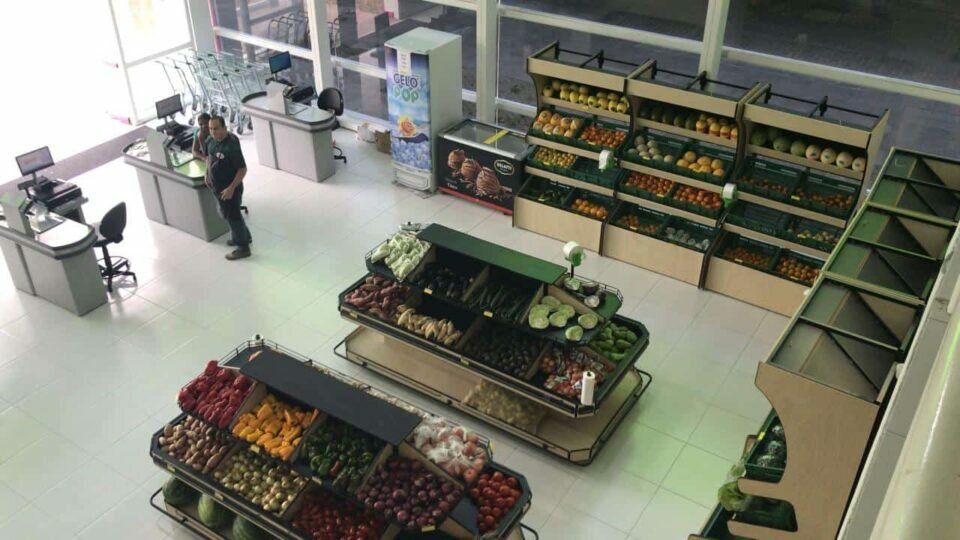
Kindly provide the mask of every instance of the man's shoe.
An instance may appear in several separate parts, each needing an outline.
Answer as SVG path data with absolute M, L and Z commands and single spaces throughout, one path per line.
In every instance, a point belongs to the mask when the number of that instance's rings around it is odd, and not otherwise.
M 252 252 L 248 249 L 237 249 L 224 256 L 228 260 L 236 260 L 250 257 Z
M 235 247 L 236 245 L 236 244 L 232 239 L 228 239 L 225 244 L 229 247 Z M 254 242 L 253 241 L 251 238 L 250 243 Z

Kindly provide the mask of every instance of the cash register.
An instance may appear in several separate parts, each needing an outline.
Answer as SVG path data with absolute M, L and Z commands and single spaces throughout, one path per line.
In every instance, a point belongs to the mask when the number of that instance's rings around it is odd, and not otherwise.
M 54 162 L 49 149 L 46 146 L 15 157 L 22 176 L 31 176 L 31 178 L 17 185 L 18 189 L 24 191 L 33 204 L 41 207 L 48 211 L 79 222 L 85 222 L 81 207 L 88 200 L 83 197 L 81 189 L 75 184 L 57 179 L 51 179 L 41 174 L 38 178 L 37 173 L 53 166 Z
M 315 92 L 313 86 L 307 86 L 299 87 L 290 81 L 282 77 L 281 73 L 292 68 L 292 59 L 290 53 L 287 51 L 272 55 L 268 58 L 268 62 L 271 74 L 271 80 L 288 86 L 284 92 L 284 96 L 289 102 L 287 108 L 288 113 L 292 114 L 296 114 L 308 108 L 310 103 L 315 96 Z
M 185 161 L 192 159 L 191 153 L 193 141 L 193 131 L 187 126 L 176 122 L 175 116 L 184 110 L 180 93 L 160 100 L 155 103 L 157 119 L 163 122 L 156 130 L 169 136 L 168 147 L 175 147 L 189 156 L 182 156 Z M 175 167 L 183 163 L 174 163 Z

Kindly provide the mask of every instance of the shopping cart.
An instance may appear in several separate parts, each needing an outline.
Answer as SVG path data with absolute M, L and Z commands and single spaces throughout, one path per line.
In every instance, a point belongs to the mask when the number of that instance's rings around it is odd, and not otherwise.
M 302 11 L 297 11 L 273 18 L 268 24 L 268 38 L 273 40 L 304 47 L 309 47 L 309 25 L 306 13 Z

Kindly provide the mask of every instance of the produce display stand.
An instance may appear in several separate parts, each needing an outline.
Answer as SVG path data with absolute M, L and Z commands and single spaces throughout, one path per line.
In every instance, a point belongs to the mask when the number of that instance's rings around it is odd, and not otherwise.
M 452 477 L 422 454 L 408 439 L 425 418 L 438 418 L 421 409 L 265 340 L 245 342 L 218 363 L 222 368 L 237 371 L 255 383 L 244 404 L 235 414 L 235 419 L 252 408 L 267 391 L 284 401 L 323 412 L 300 436 L 305 440 L 330 417 L 383 442 L 385 446 L 370 466 L 363 485 L 391 453 L 396 453 L 419 462 L 427 470 L 464 490 L 456 505 L 433 526 L 412 532 L 389 518 L 382 538 L 426 537 L 447 538 L 523 538 L 520 522 L 531 504 L 531 491 L 524 477 L 494 462 L 489 442 L 481 438 L 478 445 L 486 450 L 488 457 L 484 471 L 497 471 L 516 479 L 522 496 L 502 517 L 494 531 L 481 534 L 477 526 L 478 509 L 465 493 L 470 487 L 460 478 Z M 300 448 L 288 462 L 271 456 L 259 446 L 236 438 L 231 433 L 195 417 L 225 436 L 230 449 L 210 471 L 202 472 L 166 452 L 161 445 L 164 429 L 157 431 L 152 438 L 150 454 L 155 464 L 198 492 L 213 498 L 220 505 L 275 538 L 308 539 L 311 535 L 291 525 L 308 493 L 321 491 L 336 499 L 350 499 L 361 509 L 365 505 L 356 496 L 318 475 L 299 459 Z M 284 464 L 292 473 L 308 480 L 285 510 L 279 513 L 268 512 L 214 478 L 214 474 L 228 463 L 232 456 L 244 452 L 253 452 L 272 464 Z M 162 506 L 156 503 L 156 492 L 150 500 L 155 508 L 204 538 L 220 540 L 233 538 L 229 527 L 214 529 L 203 523 L 195 508 L 164 502 Z M 182 413 L 167 425 L 177 425 L 193 413 Z
M 618 291 L 604 284 L 595 284 L 604 293 L 602 303 L 591 310 L 563 288 L 567 276 L 565 268 L 435 224 L 419 230 L 418 239 L 431 245 L 418 267 L 402 283 L 412 289 L 406 303 L 419 306 L 432 317 L 449 319 L 464 334 L 454 343 L 444 345 L 399 325 L 396 319 L 386 320 L 351 304 L 348 298 L 375 274 L 384 275 L 387 269 L 366 261 L 373 273 L 358 280 L 340 295 L 340 308 L 342 318 L 361 326 L 336 347 L 340 356 L 483 420 L 573 463 L 589 464 L 650 383 L 651 377 L 634 366 L 649 342 L 649 335 L 641 323 L 615 315 L 623 301 Z M 536 304 L 545 293 L 576 307 L 579 314 L 594 312 L 601 321 L 594 329 L 586 329 L 580 342 L 571 343 L 560 329 L 535 330 L 527 325 L 526 310 L 522 316 L 508 321 L 470 306 L 469 300 L 491 275 L 529 280 L 537 290 L 526 309 Z M 523 333 L 540 341 L 539 354 L 523 376 L 514 375 L 471 356 L 468 345 L 479 336 L 484 325 L 495 325 L 498 330 Z M 604 366 L 605 375 L 597 384 L 590 404 L 578 398 L 550 390 L 539 367 L 551 350 L 559 354 L 583 354 Z M 453 254 L 468 261 L 462 268 L 473 268 L 474 280 L 462 299 L 451 298 L 416 285 L 418 273 L 435 261 L 441 261 Z M 587 346 L 609 322 L 632 330 L 635 341 L 616 363 Z M 493 392 L 502 396 L 502 402 L 522 412 L 520 420 L 477 404 L 482 394 Z
M 960 170 L 957 162 L 894 148 L 877 177 L 881 180 L 898 176 L 904 181 L 889 188 L 875 189 L 857 213 L 768 359 L 758 366 L 756 384 L 774 408 L 777 421 L 782 424 L 786 443 L 786 465 L 782 469 L 757 467 L 754 461 L 756 451 L 746 451 L 746 474 L 737 481 L 742 494 L 789 503 L 789 526 L 759 525 L 719 506 L 700 533 L 689 538 L 831 538 L 836 536 L 865 455 L 871 443 L 874 427 L 896 382 L 897 366 L 909 355 L 919 325 L 925 313 L 930 288 L 946 257 L 947 245 L 956 232 L 957 223 L 943 219 L 948 205 L 918 205 L 916 199 L 904 209 L 898 203 L 910 182 L 931 180 L 932 169 L 947 177 Z M 774 417 L 773 412 L 754 439 L 762 440 Z
M 709 79 L 705 73 L 690 75 L 662 68 L 653 59 L 636 64 L 608 58 L 603 51 L 593 54 L 566 50 L 555 41 L 527 58 L 527 68 L 536 88 L 538 117 L 526 135 L 528 143 L 577 156 L 574 166 L 563 168 L 529 158 L 526 166 L 527 180 L 518 199 L 513 226 L 562 240 L 573 240 L 599 253 L 789 315 L 799 306 L 805 288 L 796 282 L 777 278 L 774 274 L 736 268 L 708 255 L 713 249 L 686 253 L 682 244 L 653 241 L 650 235 L 629 234 L 614 222 L 618 206 L 601 219 L 571 212 L 567 205 L 541 200 L 530 188 L 547 181 L 712 227 L 713 244 L 729 233 L 768 244 L 820 266 L 835 247 L 865 195 L 864 180 L 875 161 L 890 112 L 873 114 L 837 106 L 826 98 L 816 101 L 775 93 L 767 82 L 743 85 Z M 931 156 L 906 163 L 880 184 L 887 198 L 902 208 L 933 208 L 945 219 L 960 217 L 960 197 L 948 189 L 960 186 L 960 175 L 955 167 Z M 608 126 L 611 121 L 630 129 L 628 138 L 615 151 L 620 171 L 614 186 L 579 174 L 597 164 L 601 149 L 578 140 L 582 127 L 571 138 L 546 133 L 535 126 L 544 110 L 580 121 Z M 725 168 L 711 167 L 716 174 L 696 172 L 654 156 L 637 156 L 637 136 L 658 142 L 677 157 L 690 150 L 696 157 L 724 158 Z M 728 184 L 736 184 L 735 205 L 714 212 L 690 197 L 690 188 L 718 196 Z M 583 90 L 619 95 L 629 102 L 628 110 L 615 112 L 582 100 Z M 672 183 L 667 193 L 640 193 L 628 183 L 631 173 Z M 757 140 L 772 129 L 788 138 L 788 144 L 804 141 L 802 156 L 783 150 L 783 141 Z M 758 279 L 775 289 L 767 296 L 731 282 L 738 279 Z M 832 149 L 833 159 L 807 158 L 808 144 Z M 572 84 L 580 93 L 558 96 L 556 84 Z M 836 153 L 850 152 L 841 160 L 845 166 L 837 165 Z

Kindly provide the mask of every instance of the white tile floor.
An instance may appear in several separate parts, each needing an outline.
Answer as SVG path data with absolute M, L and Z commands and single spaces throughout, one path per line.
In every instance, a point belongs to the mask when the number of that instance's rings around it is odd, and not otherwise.
M 326 183 L 318 184 L 258 166 L 252 137 L 242 138 L 250 170 L 245 197 L 255 242 L 253 258 L 232 264 L 224 260 L 226 237 L 207 243 L 145 219 L 134 171 L 118 160 L 77 179 L 91 201 L 84 209 L 91 222 L 120 200 L 128 204 L 129 224 L 118 253 L 132 258 L 140 286 L 123 288 L 108 304 L 80 319 L 48 303 L 15 291 L 4 266 L 0 267 L 0 500 L 0 539 L 189 538 L 188 533 L 148 507 L 147 498 L 166 478 L 148 459 L 149 436 L 177 412 L 174 394 L 209 358 L 219 358 L 256 331 L 333 367 L 391 390 L 429 409 L 451 415 L 450 410 L 397 387 L 333 356 L 332 348 L 351 328 L 336 315 L 336 294 L 365 271 L 361 255 L 404 220 L 433 221 L 560 263 L 560 243 L 510 226 L 510 218 L 441 194 L 428 198 L 390 184 L 389 158 L 354 140 L 351 133 L 337 134 L 351 161 Z M 534 488 L 534 504 L 526 520 L 545 540 L 586 538 L 681 539 L 700 527 L 715 502 L 715 493 L 748 432 L 755 430 L 770 407 L 753 385 L 754 369 L 785 326 L 786 318 L 617 261 L 592 256 L 582 272 L 620 287 L 625 296 L 624 314 L 642 321 L 652 332 L 652 344 L 638 365 L 654 375 L 654 383 L 592 466 L 585 468 L 567 465 L 489 427 L 451 414 L 495 439 L 497 459 L 525 474 Z

